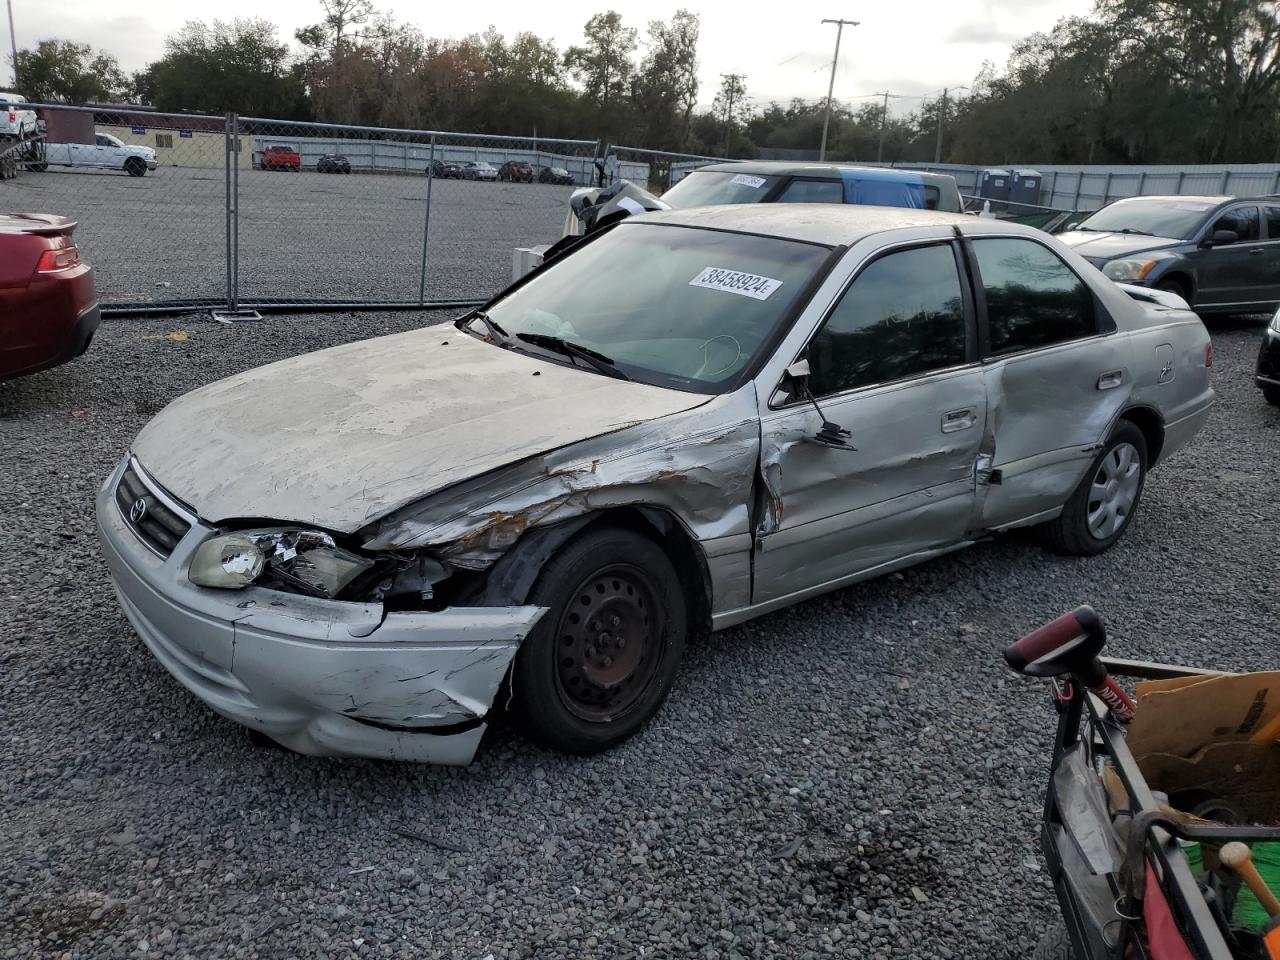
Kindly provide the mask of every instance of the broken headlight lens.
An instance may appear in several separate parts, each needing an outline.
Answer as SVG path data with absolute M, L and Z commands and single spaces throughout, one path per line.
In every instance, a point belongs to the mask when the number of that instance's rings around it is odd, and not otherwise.
M 264 572 L 303 593 L 330 598 L 335 597 L 358 576 L 375 565 L 373 560 L 339 547 L 329 534 L 319 531 L 292 529 L 261 529 L 235 532 L 211 538 L 200 545 L 192 559 L 189 572 L 190 581 L 199 585 L 227 589 L 240 589 L 258 579 Z

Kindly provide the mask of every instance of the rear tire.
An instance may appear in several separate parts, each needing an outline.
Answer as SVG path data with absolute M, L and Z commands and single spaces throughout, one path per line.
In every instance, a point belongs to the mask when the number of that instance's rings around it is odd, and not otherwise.
M 1032 955 L 1032 960 L 1072 960 L 1073 954 L 1068 934 L 1064 925 L 1058 924 L 1042 935 L 1035 948 Z
M 512 672 L 512 687 L 523 726 L 537 739 L 558 750 L 576 754 L 592 754 L 611 747 L 638 732 L 658 710 L 671 690 L 684 647 L 687 630 L 685 597 L 672 562 L 655 542 L 628 530 L 604 527 L 590 529 L 568 543 L 544 566 L 526 602 L 550 608 L 519 649 Z
M 1276 406 L 1280 406 L 1280 387 L 1264 386 L 1261 388 L 1265 400 L 1270 404 Z
M 1059 517 L 1043 525 L 1044 540 L 1050 549 L 1063 554 L 1082 556 L 1099 554 L 1108 549 L 1123 536 L 1138 508 L 1145 482 L 1148 456 L 1145 438 L 1140 429 L 1130 421 L 1120 420 L 1064 507 Z

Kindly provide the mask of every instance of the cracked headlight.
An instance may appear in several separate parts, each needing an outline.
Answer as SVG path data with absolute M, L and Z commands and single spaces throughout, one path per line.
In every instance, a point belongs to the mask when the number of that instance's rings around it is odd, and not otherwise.
M 1131 282 L 1143 280 L 1157 264 L 1155 260 L 1146 260 L 1122 259 L 1108 262 L 1102 269 L 1103 274 L 1115 281 Z
M 239 531 L 214 537 L 201 544 L 190 563 L 189 578 L 196 585 L 227 589 L 240 589 L 256 581 L 264 572 L 304 593 L 331 598 L 336 596 L 358 576 L 375 565 L 373 560 L 337 546 L 331 536 L 325 532 L 285 528 Z

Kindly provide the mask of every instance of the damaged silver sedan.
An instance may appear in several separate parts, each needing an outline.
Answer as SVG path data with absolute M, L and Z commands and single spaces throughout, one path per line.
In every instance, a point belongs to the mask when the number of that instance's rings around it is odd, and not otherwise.
M 924 211 L 831 206 L 761 205 L 656 213 L 593 234 L 452 326 L 432 327 L 302 355 L 214 383 L 177 400 L 145 427 L 98 495 L 102 543 L 123 608 L 147 647 L 181 683 L 218 712 L 299 752 L 468 763 L 494 709 L 511 702 L 532 734 L 563 751 L 594 752 L 632 735 L 657 711 L 671 687 L 687 636 L 727 627 L 796 601 L 937 556 L 1012 526 L 1040 525 L 1051 548 L 1082 555 L 1109 548 L 1134 520 L 1147 470 L 1192 439 L 1211 408 L 1209 337 L 1177 296 L 1116 286 L 1050 236 L 1010 224 Z

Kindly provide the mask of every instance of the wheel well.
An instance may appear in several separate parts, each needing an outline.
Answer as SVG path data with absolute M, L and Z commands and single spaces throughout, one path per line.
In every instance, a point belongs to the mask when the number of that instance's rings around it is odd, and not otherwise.
M 671 561 L 685 593 L 691 632 L 700 635 L 711 632 L 711 602 L 710 575 L 704 555 L 683 524 L 667 510 L 650 506 L 610 508 L 528 531 L 491 569 L 484 582 L 470 598 L 477 605 L 500 605 L 524 602 L 544 564 L 568 542 L 589 529 L 605 526 L 629 530 L 647 538 L 659 546 Z
M 1147 448 L 1148 468 L 1158 461 L 1164 441 L 1164 430 L 1163 423 L 1158 414 L 1147 408 L 1140 407 L 1127 410 L 1122 414 L 1121 419 L 1131 422 L 1143 433 Z
M 1191 299 L 1194 295 L 1194 287 L 1191 279 L 1187 274 L 1175 271 L 1168 274 L 1160 279 L 1157 284 L 1157 287 L 1167 284 L 1174 284 L 1179 288 L 1179 292 L 1190 305 Z
M 623 507 L 602 511 L 589 523 L 588 528 L 604 525 L 629 529 L 651 540 L 660 547 L 671 561 L 685 593 L 691 634 L 701 636 L 711 633 L 711 599 L 710 576 L 704 555 L 687 529 L 676 517 L 665 509 L 649 506 Z

